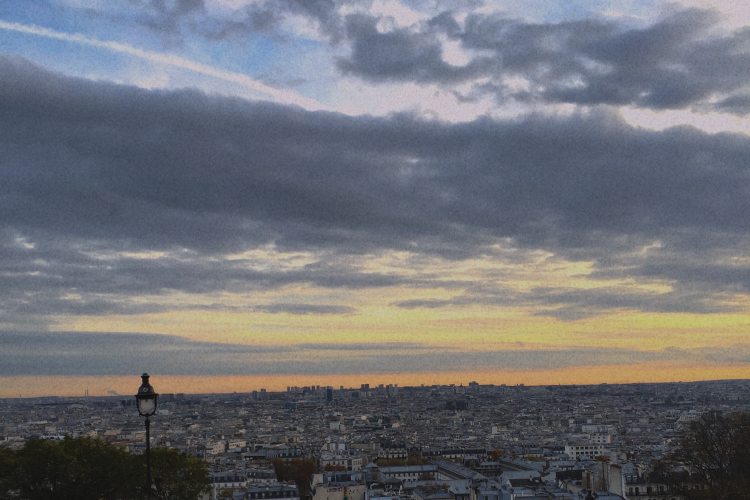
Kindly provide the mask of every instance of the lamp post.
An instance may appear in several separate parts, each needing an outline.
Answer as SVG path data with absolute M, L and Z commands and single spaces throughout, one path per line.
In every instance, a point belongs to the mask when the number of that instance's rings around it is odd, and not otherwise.
M 153 416 L 156 411 L 158 394 L 154 390 L 149 381 L 149 375 L 145 372 L 142 376 L 142 383 L 135 396 L 137 404 L 138 411 L 141 416 L 145 417 L 146 437 L 146 453 L 147 475 L 147 499 L 151 500 L 151 491 L 152 487 L 151 478 L 150 449 L 150 422 L 149 417 Z

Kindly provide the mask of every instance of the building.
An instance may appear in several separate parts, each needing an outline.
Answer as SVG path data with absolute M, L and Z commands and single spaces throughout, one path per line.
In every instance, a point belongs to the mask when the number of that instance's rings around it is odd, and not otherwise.
M 580 442 L 571 442 L 565 446 L 565 453 L 571 458 L 576 459 L 583 456 L 593 457 L 608 454 L 609 450 L 605 448 L 604 444 L 600 443 Z
M 242 500 L 278 499 L 299 500 L 299 493 L 296 485 L 277 482 L 272 483 L 257 483 L 248 485 Z

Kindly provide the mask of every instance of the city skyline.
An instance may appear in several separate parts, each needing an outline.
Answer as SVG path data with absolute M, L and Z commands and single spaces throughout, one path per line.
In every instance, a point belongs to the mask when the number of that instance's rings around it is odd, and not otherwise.
M 191 392 L 179 392 L 184 385 L 184 377 L 161 377 L 154 381 L 154 388 L 160 398 L 165 396 L 167 402 L 172 402 L 174 397 L 237 395 L 250 397 L 260 400 L 267 396 L 284 394 L 300 402 L 329 402 L 325 392 L 330 389 L 334 398 L 350 401 L 358 397 L 352 393 L 366 392 L 370 395 L 386 395 L 395 396 L 411 390 L 444 389 L 456 390 L 455 395 L 472 395 L 472 390 L 479 388 L 486 390 L 526 389 L 531 390 L 535 388 L 562 389 L 608 388 L 613 389 L 634 390 L 638 387 L 663 386 L 665 390 L 680 387 L 685 388 L 703 384 L 744 383 L 748 379 L 680 380 L 657 382 L 647 379 L 629 382 L 563 383 L 546 384 L 543 378 L 536 380 L 543 383 L 526 383 L 509 380 L 501 383 L 472 380 L 455 380 L 440 373 L 428 374 L 426 379 L 435 383 L 421 383 L 423 373 L 403 379 L 397 379 L 356 375 L 340 377 L 249 377 L 205 377 L 189 385 Z M 110 389 L 93 391 L 87 388 L 81 388 L 82 394 L 23 393 L 0 398 L 7 400 L 22 400 L 116 398 L 123 402 L 135 396 L 127 392 L 121 393 Z M 104 377 L 111 379 L 99 387 L 112 387 L 112 380 L 119 379 L 127 386 L 131 385 L 131 377 Z M 484 372 L 475 374 L 480 377 L 493 377 Z M 38 387 L 48 391 L 50 386 L 46 384 Z M 282 381 L 301 385 L 280 385 Z M 79 378 L 84 382 L 90 382 L 91 378 Z
M 750 378 L 750 225 L 750 180 L 746 162 L 750 149 L 750 9 L 717 0 L 466 2 L 459 6 L 440 0 L 194 0 L 113 2 L 52 0 L 9 2 L 0 11 L 0 398 L 50 389 L 64 396 L 85 390 L 127 392 L 133 378 L 146 371 L 177 393 L 209 385 L 242 389 L 263 379 L 284 388 L 294 380 L 459 380 L 501 384 L 654 382 Z

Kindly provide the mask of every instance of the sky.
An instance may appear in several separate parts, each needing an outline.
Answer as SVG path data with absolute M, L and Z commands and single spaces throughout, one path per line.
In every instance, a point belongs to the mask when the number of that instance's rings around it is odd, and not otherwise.
M 0 397 L 134 393 L 147 371 L 157 392 L 240 392 L 308 385 L 479 383 L 571 384 L 749 378 L 750 370 L 750 7 L 735 1 L 367 0 L 21 0 L 0 3 Z

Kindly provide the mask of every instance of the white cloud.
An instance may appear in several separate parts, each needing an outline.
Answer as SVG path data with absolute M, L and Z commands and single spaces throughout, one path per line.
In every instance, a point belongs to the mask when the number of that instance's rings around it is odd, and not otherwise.
M 25 237 L 20 236 L 16 238 L 15 239 L 15 243 L 21 247 L 28 250 L 34 249 L 36 245 L 33 243 L 28 241 Z
M 337 111 L 352 115 L 357 115 L 365 113 L 382 116 L 397 112 L 412 112 L 424 117 L 444 120 L 450 122 L 464 122 L 473 120 L 478 116 L 488 113 L 495 105 L 490 97 L 470 102 L 460 101 L 453 92 L 443 89 L 436 85 L 421 86 L 413 83 L 373 87 L 360 84 L 350 80 L 340 84 L 333 104 Z
M 321 42 L 325 42 L 325 37 L 322 36 L 320 32 L 318 22 L 309 17 L 300 15 L 288 14 L 284 19 L 283 24 L 283 28 L 297 36 L 307 39 Z
M 750 133 L 750 118 L 742 118 L 732 115 L 713 112 L 705 113 L 698 113 L 688 110 L 671 110 L 657 111 L 628 107 L 623 107 L 620 111 L 625 121 L 633 125 L 654 130 L 663 130 L 667 128 L 682 125 L 690 125 L 710 133 L 727 132 Z
M 750 25 L 750 3 L 744 1 L 730 0 L 678 0 L 679 4 L 685 7 L 691 7 L 709 9 L 715 9 L 722 13 L 722 25 L 728 29 L 738 29 Z
M 393 0 L 375 0 L 370 9 L 370 13 L 377 16 L 391 17 L 399 25 L 403 27 L 408 27 L 430 16 L 414 11 L 403 5 Z
M 443 60 L 447 63 L 456 66 L 463 66 L 469 63 L 472 59 L 470 55 L 460 48 L 460 41 L 444 40 L 442 43 L 442 52 Z
M 235 11 L 243 8 L 251 4 L 262 3 L 263 0 L 204 0 L 206 9 L 210 12 L 220 12 Z

